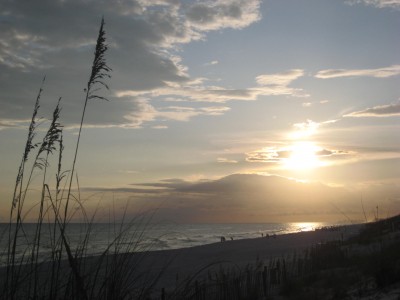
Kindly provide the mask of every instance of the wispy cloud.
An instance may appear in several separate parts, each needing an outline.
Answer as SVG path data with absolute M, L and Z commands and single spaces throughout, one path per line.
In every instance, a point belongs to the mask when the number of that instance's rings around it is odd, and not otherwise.
M 384 105 L 377 106 L 359 111 L 357 111 L 344 115 L 344 117 L 385 117 L 400 116 L 400 100 L 395 103 Z
M 165 82 L 165 87 L 149 90 L 120 90 L 115 92 L 115 97 L 136 97 L 140 96 L 153 97 L 163 96 L 168 97 L 182 101 L 197 102 L 206 102 L 223 103 L 234 100 L 243 101 L 256 100 L 259 96 L 266 95 L 288 95 L 296 97 L 307 97 L 308 95 L 304 90 L 288 86 L 295 80 L 299 78 L 304 74 L 303 70 L 294 69 L 286 72 L 274 74 L 264 74 L 256 77 L 257 86 L 243 89 L 230 89 L 218 86 L 205 85 L 205 79 L 197 80 L 192 80 L 189 82 L 176 83 L 178 82 Z
M 316 122 L 308 119 L 304 122 L 296 123 L 293 124 L 293 128 L 294 130 L 289 134 L 289 138 L 292 139 L 297 140 L 301 139 L 308 138 L 311 136 L 316 134 L 321 126 L 323 126 L 335 123 L 339 120 L 329 120 L 321 122 Z
M 25 129 L 28 124 L 29 124 L 30 120 L 18 120 L 4 119 L 0 119 L 0 130 L 12 128 L 21 128 Z
M 188 121 L 193 117 L 202 115 L 205 116 L 217 116 L 222 115 L 231 109 L 229 107 L 221 106 L 204 107 L 196 108 L 180 106 L 171 106 L 161 109 L 157 109 L 149 103 L 149 100 L 145 98 L 139 98 L 132 101 L 135 103 L 135 107 L 130 113 L 125 115 L 124 117 L 127 122 L 123 123 L 118 127 L 131 128 L 139 128 L 146 122 L 161 120 L 162 121 L 168 120 L 179 121 Z M 156 128 L 159 129 L 163 129 L 166 127 L 164 126 Z
M 290 133 L 290 137 L 293 139 L 298 139 L 308 137 L 315 134 L 320 126 L 320 123 L 312 121 L 313 120 L 308 120 L 305 122 L 297 123 L 293 124 L 294 131 Z
M 217 60 L 213 60 L 213 61 L 206 63 L 205 62 L 205 66 L 210 66 L 219 64 L 219 61 Z
M 239 161 L 230 159 L 223 157 L 219 157 L 218 159 L 217 157 L 217 162 L 220 163 L 229 163 L 234 164 L 239 163 L 237 162 Z
M 287 86 L 293 81 L 303 76 L 304 75 L 304 71 L 300 69 L 293 69 L 282 73 L 260 75 L 256 77 L 256 80 L 259 85 L 264 86 Z
M 289 150 L 285 148 L 269 147 L 264 147 L 264 148 L 250 152 L 246 153 L 246 161 L 260 163 L 258 162 L 267 163 L 276 163 L 280 162 L 284 159 L 288 158 L 290 155 L 290 151 L 287 151 Z
M 168 129 L 168 126 L 164 125 L 157 125 L 152 127 L 154 129 Z
M 344 77 L 365 77 L 386 78 L 396 76 L 400 74 L 400 65 L 394 65 L 382 68 L 374 69 L 331 69 L 319 71 L 315 76 L 317 78 L 324 79 Z
M 391 8 L 400 9 L 400 0 L 347 0 L 346 3 L 351 5 L 358 4 L 363 4 L 380 8 Z
M 296 97 L 307 97 L 309 96 L 304 90 L 296 88 L 288 87 L 291 83 L 304 75 L 304 70 L 300 69 L 292 69 L 285 72 L 272 74 L 263 74 L 256 77 L 256 81 L 261 88 L 263 94 L 269 95 L 290 95 Z

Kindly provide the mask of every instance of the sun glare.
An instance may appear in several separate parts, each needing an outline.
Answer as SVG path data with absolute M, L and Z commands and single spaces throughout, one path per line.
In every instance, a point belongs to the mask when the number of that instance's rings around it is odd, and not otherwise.
M 308 231 L 312 231 L 316 229 L 321 228 L 323 225 L 323 223 L 317 222 L 301 222 L 299 223 L 292 223 L 292 225 L 295 229 L 296 227 L 296 231 L 303 231 L 301 232 Z
M 322 149 L 311 142 L 299 142 L 292 145 L 289 149 L 289 154 L 288 158 L 284 161 L 284 165 L 286 169 L 301 170 L 307 170 L 316 168 L 322 165 L 322 162 L 318 158 L 317 152 Z

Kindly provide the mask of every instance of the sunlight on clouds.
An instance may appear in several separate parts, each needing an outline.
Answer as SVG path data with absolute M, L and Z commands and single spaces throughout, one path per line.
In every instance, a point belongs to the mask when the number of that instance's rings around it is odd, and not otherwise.
M 254 151 L 246 153 L 246 161 L 252 163 L 268 163 L 270 164 L 268 168 L 275 170 L 309 171 L 318 168 L 336 165 L 342 165 L 357 161 L 362 158 L 356 152 L 352 151 L 332 149 L 328 149 L 319 145 L 315 142 L 306 140 L 307 141 L 295 141 L 292 143 L 282 146 L 275 146 L 267 147 Z
M 121 127 L 128 128 L 141 128 L 144 123 L 149 122 L 170 120 L 175 121 L 188 121 L 192 118 L 198 116 L 220 116 L 230 110 L 230 107 L 220 106 L 202 107 L 198 108 L 179 106 L 171 106 L 160 109 L 155 108 L 150 102 L 150 100 L 146 98 L 137 98 L 132 101 L 133 106 L 131 111 L 127 114 L 124 117 L 127 123 L 122 124 Z M 152 127 L 156 129 L 164 129 L 168 126 L 163 126 L 161 127 Z
M 321 122 L 315 122 L 311 120 L 307 120 L 306 122 L 297 123 L 293 124 L 294 131 L 293 131 L 288 134 L 288 138 L 292 140 L 298 140 L 311 137 L 317 133 L 321 126 L 322 126 L 335 123 L 339 120 L 329 120 Z
M 377 7 L 380 8 L 385 8 L 387 7 L 400 9 L 400 0 L 347 0 L 346 3 L 351 5 L 358 4 L 364 4 Z
M 293 129 L 285 138 L 284 142 L 277 142 L 274 144 L 281 144 L 262 148 L 262 149 L 246 153 L 246 161 L 256 163 L 271 163 L 270 168 L 275 169 L 299 171 L 306 171 L 322 167 L 345 163 L 354 158 L 355 153 L 350 151 L 330 149 L 325 148 L 312 139 L 312 136 L 316 135 L 321 126 L 337 122 L 337 120 L 330 120 L 318 123 L 308 119 L 306 122 L 297 123 L 293 124 Z
M 220 86 L 210 85 L 204 83 L 208 80 L 204 77 L 191 79 L 187 78 L 187 80 L 182 82 L 176 82 L 164 81 L 165 86 L 149 90 L 117 90 L 114 95 L 119 98 L 128 97 L 162 97 L 175 99 L 175 101 L 200 102 L 223 103 L 234 100 L 239 101 L 252 101 L 257 100 L 259 96 L 286 95 L 294 97 L 309 97 L 310 95 L 301 88 L 294 88 L 289 86 L 293 81 L 303 76 L 305 71 L 298 69 L 293 69 L 285 72 L 272 74 L 266 74 L 260 75 L 255 78 L 257 86 L 240 89 L 233 89 Z M 176 68 L 178 68 L 178 62 L 176 62 Z
M 294 132 L 289 133 L 289 138 L 294 140 L 298 139 L 302 139 L 310 136 L 315 134 L 319 128 L 320 124 L 311 120 L 307 120 L 306 122 L 300 123 L 295 123 L 293 126 L 295 130 Z
M 238 161 L 222 157 L 218 157 L 220 158 L 217 158 L 217 162 L 220 163 L 229 163 L 234 164 L 238 163 Z
M 257 76 L 256 79 L 257 83 L 262 86 L 269 85 L 287 86 L 288 85 L 293 81 L 303 76 L 304 75 L 304 71 L 300 69 L 293 69 L 286 72 L 274 74 L 266 74 Z
M 283 164 L 284 168 L 294 170 L 305 170 L 312 169 L 326 165 L 326 164 L 319 160 L 318 155 L 323 149 L 312 142 L 298 142 L 287 148 L 290 153 L 289 157 L 283 160 Z
M 365 77 L 386 78 L 396 76 L 400 74 L 400 65 L 394 65 L 382 68 L 374 69 L 330 69 L 319 71 L 315 76 L 316 78 L 325 79 L 345 77 Z
M 383 105 L 377 106 L 370 108 L 364 109 L 366 110 L 357 111 L 347 114 L 344 115 L 344 117 L 387 117 L 400 116 L 400 100 L 395 103 L 394 103 L 387 105 Z
M 247 153 L 247 161 L 252 162 L 277 163 L 278 169 L 297 170 L 307 170 L 328 165 L 319 159 L 322 156 L 324 149 L 311 142 L 306 141 L 304 142 L 295 142 L 290 145 L 283 147 L 267 147 L 253 152 Z

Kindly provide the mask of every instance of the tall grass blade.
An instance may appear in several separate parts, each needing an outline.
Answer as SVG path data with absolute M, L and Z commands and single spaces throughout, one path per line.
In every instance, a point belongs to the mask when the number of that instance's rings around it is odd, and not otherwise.
M 38 146 L 33 143 L 34 138 L 36 135 L 36 130 L 38 121 L 37 116 L 40 106 L 40 100 L 45 80 L 44 76 L 41 86 L 37 95 L 29 128 L 26 142 L 21 162 L 19 167 L 14 190 L 9 220 L 9 231 L 7 255 L 7 273 L 5 283 L 5 291 L 13 295 L 15 287 L 15 262 L 16 256 L 15 256 L 19 231 L 20 231 L 22 224 L 22 215 L 23 201 L 21 201 L 25 168 L 25 163 L 27 162 L 30 151 Z M 14 210 L 17 209 L 16 215 L 14 233 L 12 229 L 12 224 L 14 221 Z
M 60 228 L 62 240 L 66 250 L 69 262 L 76 280 L 77 285 L 81 295 L 85 299 L 87 299 L 87 295 L 84 286 L 83 280 L 79 273 L 78 268 L 74 259 L 66 238 L 65 233 L 66 223 L 68 215 L 68 208 L 71 195 L 72 185 L 80 140 L 87 104 L 89 99 L 99 99 L 106 100 L 106 98 L 97 94 L 99 88 L 95 88 L 99 85 L 103 86 L 108 89 L 107 85 L 104 81 L 105 78 L 110 78 L 109 72 L 112 70 L 106 65 L 105 54 L 107 50 L 107 46 L 105 42 L 104 18 L 102 18 L 96 45 L 90 78 L 87 84 L 85 100 L 82 114 L 73 162 L 70 174 L 68 191 L 66 201 L 64 213 L 64 220 L 63 224 Z

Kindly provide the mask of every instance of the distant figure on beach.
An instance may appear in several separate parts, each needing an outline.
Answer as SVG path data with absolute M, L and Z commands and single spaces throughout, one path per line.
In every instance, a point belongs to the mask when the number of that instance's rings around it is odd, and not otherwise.
M 231 241 L 233 241 L 233 237 L 230 237 Z
M 227 239 L 223 236 L 221 236 L 221 242 L 225 242 L 226 240 Z

